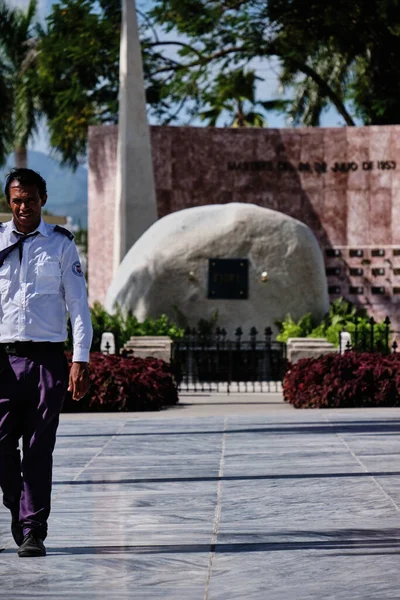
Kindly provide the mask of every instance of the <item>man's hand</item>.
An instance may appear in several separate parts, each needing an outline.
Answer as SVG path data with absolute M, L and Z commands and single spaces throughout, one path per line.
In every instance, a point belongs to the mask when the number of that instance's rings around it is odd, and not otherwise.
M 90 384 L 90 380 L 89 376 L 87 363 L 81 362 L 73 362 L 70 372 L 69 381 L 68 391 L 72 393 L 72 400 L 78 401 L 85 396 L 89 389 Z

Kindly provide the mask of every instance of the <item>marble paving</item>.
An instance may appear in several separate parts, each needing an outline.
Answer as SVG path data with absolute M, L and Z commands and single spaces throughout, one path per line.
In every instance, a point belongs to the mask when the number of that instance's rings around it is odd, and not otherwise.
M 46 558 L 19 559 L 9 531 L 9 515 L 5 508 L 0 509 L 0 597 L 8 600 L 37 599 L 118 599 L 213 600 L 400 599 L 400 409 L 378 409 L 338 411 L 309 411 L 281 410 L 272 405 L 263 413 L 239 412 L 227 405 L 224 415 L 205 416 L 182 409 L 164 419 L 163 414 L 63 415 L 55 455 L 53 499 Z

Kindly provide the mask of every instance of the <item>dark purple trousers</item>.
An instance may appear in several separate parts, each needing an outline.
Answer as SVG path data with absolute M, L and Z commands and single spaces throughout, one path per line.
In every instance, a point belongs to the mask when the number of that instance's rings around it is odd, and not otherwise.
M 3 503 L 14 515 L 19 517 L 25 535 L 30 531 L 34 531 L 44 540 L 47 534 L 47 521 L 50 513 L 52 477 L 52 459 L 60 413 L 68 384 L 68 365 L 65 355 L 58 350 L 54 352 L 46 350 L 28 357 L 0 355 L 0 483 L 3 493 Z M 22 462 L 19 448 L 19 440 L 22 436 Z

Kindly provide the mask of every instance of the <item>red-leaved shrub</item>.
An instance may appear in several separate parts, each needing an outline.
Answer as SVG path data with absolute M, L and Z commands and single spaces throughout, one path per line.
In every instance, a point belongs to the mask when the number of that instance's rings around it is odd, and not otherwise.
M 343 355 L 333 353 L 310 359 L 301 359 L 295 364 L 289 366 L 283 381 L 283 392 L 285 401 L 290 403 L 297 408 L 322 408 L 380 406 L 400 406 L 400 354 L 383 355 L 379 353 L 365 353 L 347 352 Z
M 105 355 L 99 352 L 91 353 L 89 366 L 91 384 L 89 392 L 80 402 L 74 402 L 68 393 L 64 403 L 63 412 L 116 411 L 153 411 L 176 404 L 178 400 L 177 388 L 173 380 L 169 365 L 160 359 L 131 357 L 127 358 L 115 355 Z M 71 356 L 69 355 L 68 359 L 71 364 Z

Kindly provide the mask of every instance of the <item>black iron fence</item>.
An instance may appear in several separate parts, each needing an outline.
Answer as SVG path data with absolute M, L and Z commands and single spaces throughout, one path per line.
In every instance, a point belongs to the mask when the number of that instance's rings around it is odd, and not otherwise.
M 398 341 L 400 332 L 393 331 L 391 328 L 391 322 L 389 316 L 381 323 L 377 323 L 373 317 L 367 320 L 355 316 L 350 322 L 351 326 L 346 329 L 351 334 L 351 344 L 341 333 L 339 337 L 339 346 L 340 352 L 347 350 L 351 350 L 359 352 L 380 352 L 386 354 L 397 351 L 398 347 Z
M 233 339 L 228 339 L 226 329 L 217 328 L 211 335 L 203 335 L 195 329 L 188 329 L 183 339 L 174 342 L 172 349 L 172 364 L 176 381 L 180 391 L 197 392 L 225 391 L 229 393 L 235 391 L 251 392 L 266 391 L 278 391 L 286 368 L 286 345 L 272 340 L 272 330 L 268 326 L 264 331 L 264 335 L 260 336 L 255 327 L 250 330 L 248 339 L 243 339 L 244 334 L 241 328 L 236 329 Z

